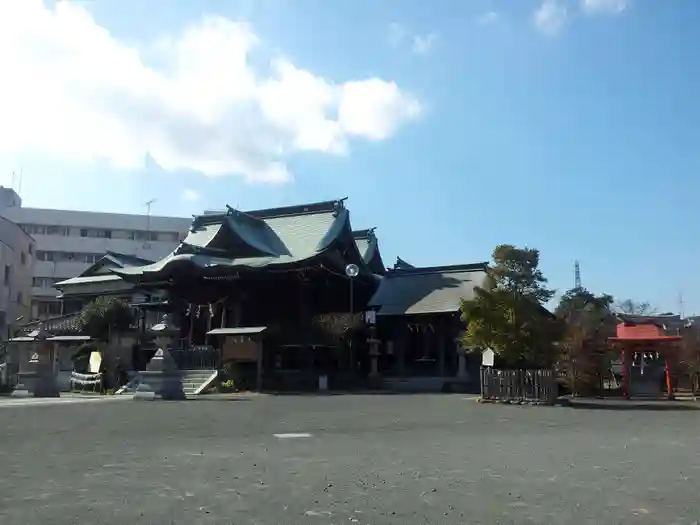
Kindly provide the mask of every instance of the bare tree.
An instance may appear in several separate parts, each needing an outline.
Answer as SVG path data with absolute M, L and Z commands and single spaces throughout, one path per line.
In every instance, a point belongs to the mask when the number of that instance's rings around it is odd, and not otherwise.
M 652 316 L 658 314 L 658 309 L 654 307 L 648 302 L 637 302 L 631 299 L 627 299 L 616 303 L 614 308 L 617 312 L 625 314 L 640 315 Z

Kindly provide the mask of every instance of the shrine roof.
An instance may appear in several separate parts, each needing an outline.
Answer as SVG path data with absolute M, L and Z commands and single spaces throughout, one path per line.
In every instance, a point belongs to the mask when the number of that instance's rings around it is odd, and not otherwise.
M 406 261 L 400 257 L 397 256 L 397 259 L 394 265 L 393 269 L 401 269 L 414 268 L 416 267 Z
M 120 280 L 120 277 L 109 271 L 113 268 L 123 268 L 141 266 L 154 262 L 132 255 L 124 254 L 112 251 L 107 251 L 104 256 L 80 274 L 79 276 L 67 279 L 54 284 L 57 289 L 61 289 L 67 286 L 85 284 L 100 283 Z
M 369 306 L 377 310 L 378 315 L 409 315 L 458 312 L 462 301 L 474 298 L 474 288 L 483 284 L 486 274 L 488 262 L 471 264 L 419 268 L 413 267 L 404 267 L 387 270 L 378 289 L 369 302 Z
M 623 321 L 616 326 L 616 337 L 609 338 L 610 341 L 617 342 L 649 342 L 678 341 L 683 338 L 678 334 L 673 335 L 666 333 L 665 326 L 650 321 L 639 323 L 635 323 L 628 321 Z
M 361 256 L 372 272 L 378 275 L 383 275 L 386 271 L 379 249 L 378 240 L 374 233 L 374 228 L 370 229 L 353 231 L 353 237 Z
M 218 271 L 230 271 L 235 269 L 275 267 L 282 269 L 298 266 L 319 258 L 337 247 L 348 261 L 359 265 L 361 274 L 368 276 L 372 274 L 364 257 L 371 256 L 373 261 L 378 249 L 374 236 L 367 233 L 362 239 L 368 243 L 361 248 L 355 242 L 350 224 L 350 216 L 343 199 L 245 212 L 227 206 L 226 212 L 207 212 L 201 215 L 194 216 L 188 236 L 172 253 L 155 263 L 134 267 L 110 269 L 125 279 L 155 279 L 171 276 L 175 272 L 189 269 L 213 274 Z M 336 260 L 338 266 L 344 261 Z

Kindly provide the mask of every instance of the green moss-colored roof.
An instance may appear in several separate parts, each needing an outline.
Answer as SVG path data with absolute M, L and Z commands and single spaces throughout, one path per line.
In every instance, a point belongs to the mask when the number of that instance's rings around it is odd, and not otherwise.
M 225 213 L 207 213 L 194 217 L 189 235 L 174 252 L 157 262 L 139 267 L 115 268 L 111 271 L 127 280 L 152 281 L 168 278 L 178 272 L 195 270 L 204 275 L 213 276 L 239 269 L 257 269 L 271 267 L 282 269 L 308 264 L 323 259 L 328 264 L 338 266 L 335 271 L 343 271 L 345 263 L 359 264 L 362 276 L 370 277 L 373 272 L 365 261 L 353 237 L 349 212 L 345 207 L 343 199 L 274 209 L 242 212 L 229 207 Z
M 110 271 L 114 268 L 125 268 L 137 266 L 142 266 L 153 262 L 143 258 L 111 251 L 107 251 L 103 257 L 88 268 L 78 276 L 61 281 L 55 284 L 54 287 L 60 290 L 77 285 L 83 285 L 107 283 L 114 282 L 122 279 Z
M 374 233 L 374 229 L 366 229 L 352 232 L 358 249 L 364 261 L 373 273 L 377 275 L 383 275 L 386 271 L 379 249 L 378 241 Z
M 487 263 L 447 266 L 424 268 L 405 268 L 389 270 L 384 276 L 377 291 L 369 302 L 369 306 L 376 309 L 379 315 L 411 315 L 455 312 L 459 311 L 462 299 L 468 300 L 474 297 L 474 288 L 482 285 L 486 276 Z

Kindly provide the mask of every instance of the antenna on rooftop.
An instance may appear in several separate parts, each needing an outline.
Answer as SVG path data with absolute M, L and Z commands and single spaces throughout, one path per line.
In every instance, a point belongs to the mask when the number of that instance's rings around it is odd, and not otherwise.
M 678 291 L 678 303 L 680 318 L 683 319 L 684 317 L 684 303 L 682 291 Z
M 19 176 L 17 194 L 20 195 L 21 195 L 21 191 L 23 174 L 23 167 L 20 167 L 20 171 Z
M 574 264 L 574 274 L 575 282 L 574 287 L 578 289 L 582 288 L 580 269 L 580 265 L 578 260 L 576 260 Z
M 143 246 L 145 248 L 151 248 L 149 243 L 150 239 L 151 223 L 151 206 L 155 203 L 157 199 L 153 198 L 145 202 L 144 204 L 146 207 L 147 212 L 146 217 L 146 240 Z

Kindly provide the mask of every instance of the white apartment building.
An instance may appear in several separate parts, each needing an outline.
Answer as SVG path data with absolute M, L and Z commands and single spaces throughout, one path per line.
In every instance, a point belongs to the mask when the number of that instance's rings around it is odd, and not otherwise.
M 109 251 L 132 255 L 155 261 L 170 253 L 185 236 L 191 224 L 191 218 L 168 217 L 81 211 L 32 208 L 23 207 L 20 196 L 12 189 L 0 186 L 0 214 L 18 225 L 35 240 L 35 259 L 31 287 L 31 319 L 44 318 L 61 314 L 61 301 L 57 298 L 60 292 L 52 287 L 54 283 L 79 275 Z
M 0 339 L 5 339 L 8 334 L 7 329 L 14 324 L 21 324 L 30 318 L 31 311 L 31 299 L 33 271 L 35 256 L 35 240 L 16 224 L 0 216 Z

